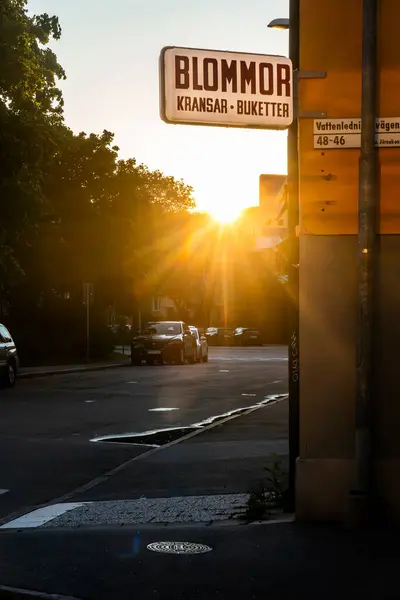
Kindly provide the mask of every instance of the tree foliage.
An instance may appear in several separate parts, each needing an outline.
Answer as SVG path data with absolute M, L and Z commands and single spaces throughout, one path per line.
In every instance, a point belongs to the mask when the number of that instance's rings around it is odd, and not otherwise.
M 65 79 L 65 73 L 53 52 L 47 45 L 52 39 L 57 40 L 61 37 L 61 30 L 57 17 L 44 14 L 36 16 L 29 16 L 27 10 L 27 0 L 2 0 L 0 7 L 0 100 L 8 107 L 10 111 L 37 116 L 37 113 L 49 115 L 54 114 L 61 115 L 63 106 L 62 95 L 57 86 L 57 80 Z
M 82 303 L 82 284 L 89 281 L 96 283 L 95 312 L 100 315 L 108 305 L 118 305 L 118 309 L 132 312 L 136 293 L 144 284 L 158 255 L 160 232 L 168 231 L 170 220 L 194 207 L 192 189 L 182 181 L 165 175 L 158 170 L 152 171 L 134 159 L 120 160 L 112 132 L 105 130 L 100 134 L 73 133 L 64 122 L 62 94 L 57 84 L 67 76 L 48 43 L 60 38 L 61 30 L 57 17 L 46 14 L 32 16 L 27 12 L 27 0 L 1 0 L 0 9 L 0 318 L 7 318 L 18 332 L 43 328 L 52 330 L 51 322 L 61 328 L 61 320 L 70 324 L 62 328 L 70 346 L 74 344 L 66 333 L 75 329 L 74 323 L 82 321 L 84 310 Z

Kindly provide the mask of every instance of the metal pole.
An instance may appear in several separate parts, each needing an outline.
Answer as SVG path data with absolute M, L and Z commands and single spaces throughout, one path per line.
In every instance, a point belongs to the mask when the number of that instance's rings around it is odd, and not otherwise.
M 85 285 L 86 289 L 86 361 L 89 362 L 90 356 L 90 284 L 86 283 Z
M 289 296 L 288 323 L 289 342 L 288 347 L 289 355 L 288 359 L 289 377 L 289 485 L 286 510 L 292 512 L 295 508 L 295 484 L 296 462 L 299 455 L 299 395 L 300 383 L 299 356 L 299 243 L 298 236 L 299 214 L 299 166 L 298 143 L 298 110 L 297 85 L 293 85 L 296 92 L 295 99 L 295 117 L 288 131 L 287 150 L 288 172 L 288 285 Z M 300 43 L 299 45 L 300 0 L 290 0 L 289 17 L 289 56 L 292 61 L 295 78 L 299 67 Z
M 359 166 L 358 248 L 357 325 L 356 403 L 355 448 L 355 489 L 351 492 L 352 506 L 351 519 L 359 522 L 366 517 L 370 498 L 371 484 L 371 416 L 373 349 L 374 274 L 377 257 L 377 212 L 379 204 L 379 195 L 377 173 L 377 152 L 375 148 L 375 122 L 377 111 L 377 0 L 363 0 L 362 65 L 362 103 L 361 112 L 362 124 Z

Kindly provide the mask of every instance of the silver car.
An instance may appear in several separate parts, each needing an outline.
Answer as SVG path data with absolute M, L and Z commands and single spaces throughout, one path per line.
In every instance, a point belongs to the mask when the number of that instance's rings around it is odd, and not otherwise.
M 208 362 L 208 345 L 206 337 L 202 334 L 201 337 L 197 328 L 193 326 L 189 326 L 190 332 L 191 330 L 192 335 L 196 342 L 196 358 L 197 362 Z

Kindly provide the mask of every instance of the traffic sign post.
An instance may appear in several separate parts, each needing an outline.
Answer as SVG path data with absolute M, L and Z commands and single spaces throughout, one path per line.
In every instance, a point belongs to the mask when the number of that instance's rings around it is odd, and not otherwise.
M 90 306 L 93 301 L 94 295 L 94 283 L 83 283 L 84 301 L 86 312 L 85 326 L 86 340 L 86 362 L 89 362 L 90 358 Z
M 287 153 L 288 169 L 288 192 L 287 197 L 288 219 L 288 287 L 289 299 L 288 322 L 288 364 L 289 396 L 289 486 L 287 496 L 285 500 L 285 510 L 292 512 L 296 507 L 296 463 L 300 453 L 300 352 L 299 319 L 299 267 L 300 257 L 298 231 L 299 225 L 299 154 L 298 147 L 299 125 L 299 110 L 298 87 L 296 81 L 296 96 L 295 100 L 296 116 L 288 131 Z M 300 64 L 300 0 L 290 0 L 289 11 L 289 56 L 292 61 L 294 72 L 299 74 Z
M 376 120 L 378 102 L 377 85 L 378 81 L 377 50 L 378 0 L 364 0 L 363 7 L 362 49 L 361 148 L 359 162 L 358 233 L 357 256 L 357 320 L 356 365 L 355 434 L 355 473 L 353 487 L 349 494 L 348 517 L 355 524 L 362 524 L 370 515 L 372 495 L 372 414 L 373 392 L 374 349 L 375 283 L 377 276 L 379 246 L 377 240 L 377 232 L 379 200 L 377 137 L 376 132 L 381 123 L 386 131 L 386 120 Z M 387 121 L 389 129 L 399 124 L 393 118 Z M 379 133 L 378 137 L 387 135 Z

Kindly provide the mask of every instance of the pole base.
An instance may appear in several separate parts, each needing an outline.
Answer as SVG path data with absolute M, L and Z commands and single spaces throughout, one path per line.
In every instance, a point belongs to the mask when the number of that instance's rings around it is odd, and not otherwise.
M 290 513 L 294 513 L 295 511 L 295 495 L 294 490 L 292 490 L 288 488 L 284 491 L 282 500 L 283 508 L 283 512 L 287 514 Z
M 346 524 L 351 528 L 356 529 L 361 528 L 370 523 L 370 498 L 365 492 L 361 492 L 357 490 L 350 490 L 348 497 L 347 507 Z

